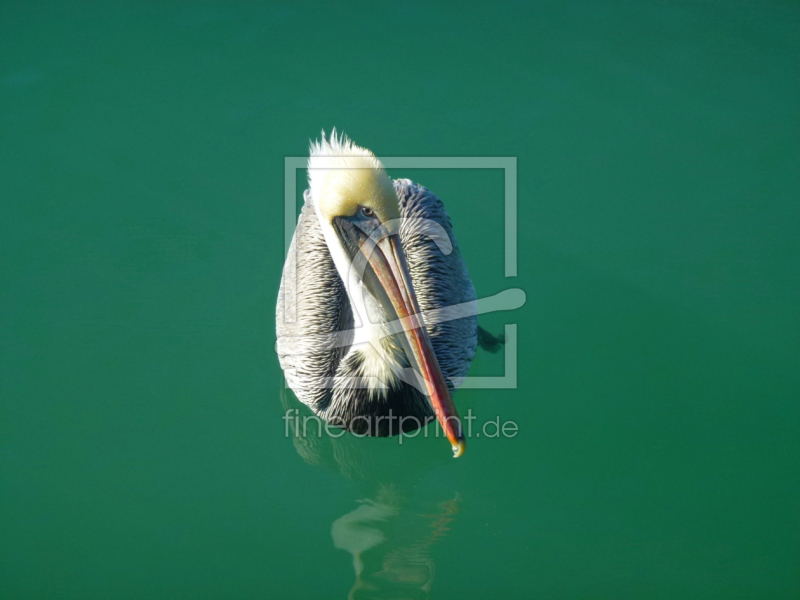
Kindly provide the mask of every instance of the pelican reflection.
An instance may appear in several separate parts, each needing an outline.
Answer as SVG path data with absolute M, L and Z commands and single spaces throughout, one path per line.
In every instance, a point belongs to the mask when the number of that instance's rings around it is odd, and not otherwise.
M 416 485 L 431 463 L 429 452 L 421 462 L 412 459 L 425 448 L 413 449 L 413 442 L 401 447 L 396 444 L 375 446 L 350 434 L 333 437 L 309 427 L 305 433 L 296 426 L 311 412 L 298 402 L 290 392 L 284 391 L 282 398 L 285 410 L 299 410 L 299 419 L 289 421 L 290 437 L 298 453 L 306 463 L 331 469 L 353 482 L 359 490 L 352 509 L 333 521 L 331 528 L 333 546 L 352 555 L 354 582 L 348 594 L 349 599 L 385 598 L 412 599 L 429 598 L 435 574 L 435 546 L 447 535 L 459 512 L 462 499 L 456 491 L 436 498 L 424 497 Z

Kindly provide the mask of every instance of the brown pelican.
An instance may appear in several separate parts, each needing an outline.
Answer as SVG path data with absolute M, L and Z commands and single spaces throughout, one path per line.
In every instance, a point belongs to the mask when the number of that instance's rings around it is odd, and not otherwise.
M 277 310 L 277 352 L 289 386 L 300 400 L 325 421 L 358 434 L 385 436 L 417 429 L 437 417 L 457 456 L 465 451 L 465 438 L 451 394 L 465 377 L 474 356 L 478 333 L 474 290 L 442 202 L 430 190 L 407 179 L 391 180 L 374 154 L 333 130 L 331 137 L 311 144 L 308 166 L 309 184 L 282 275 Z M 449 307 L 468 307 L 445 318 L 428 318 Z

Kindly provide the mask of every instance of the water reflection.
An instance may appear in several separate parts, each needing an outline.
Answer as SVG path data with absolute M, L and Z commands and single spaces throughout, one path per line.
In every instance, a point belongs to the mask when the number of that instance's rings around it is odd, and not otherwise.
M 347 598 L 418 599 L 429 598 L 435 573 L 435 563 L 431 548 L 447 534 L 460 510 L 461 496 L 454 491 L 443 498 L 422 497 L 414 485 L 432 464 L 429 456 L 423 461 L 415 460 L 420 444 L 408 444 L 404 447 L 384 441 L 358 439 L 348 433 L 337 438 L 312 434 L 298 435 L 297 425 L 302 426 L 302 418 L 313 414 L 286 390 L 281 394 L 284 410 L 299 410 L 299 421 L 289 421 L 290 438 L 300 456 L 309 464 L 330 468 L 355 483 L 359 493 L 353 509 L 335 520 L 330 527 L 334 547 L 352 554 L 354 581 Z

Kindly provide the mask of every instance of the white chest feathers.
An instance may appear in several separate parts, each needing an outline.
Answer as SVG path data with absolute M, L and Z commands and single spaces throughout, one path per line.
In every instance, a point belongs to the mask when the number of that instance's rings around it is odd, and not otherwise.
M 409 364 L 406 354 L 396 334 L 392 334 L 386 322 L 386 317 L 375 299 L 359 285 L 355 294 L 349 294 L 354 316 L 354 336 L 352 346 L 348 354 L 357 353 L 361 370 L 358 376 L 362 378 L 362 384 L 370 390 L 370 394 L 384 395 L 393 384 L 404 378 L 404 373 Z

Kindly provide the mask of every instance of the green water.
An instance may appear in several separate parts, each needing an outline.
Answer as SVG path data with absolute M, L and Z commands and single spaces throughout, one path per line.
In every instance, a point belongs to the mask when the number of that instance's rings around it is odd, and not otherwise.
M 0 594 L 4 598 L 420 598 L 798 598 L 800 592 L 800 6 L 797 2 L 589 2 L 447 6 L 418 2 L 327 7 L 246 3 L 3 3 L 0 15 Z M 305 155 L 309 138 L 335 125 L 382 156 L 510 156 L 518 158 L 518 277 L 504 278 L 503 173 L 497 170 L 391 170 L 433 188 L 446 203 L 480 297 L 518 286 L 528 294 L 523 309 L 481 316 L 481 324 L 494 331 L 518 324 L 518 388 L 462 391 L 455 396 L 461 411 L 518 424 L 516 438 L 470 438 L 466 455 L 454 461 L 442 439 L 297 441 L 284 436 L 282 378 L 274 351 L 274 309 L 283 258 L 284 157 Z M 503 352 L 478 355 L 471 375 L 503 375 Z

